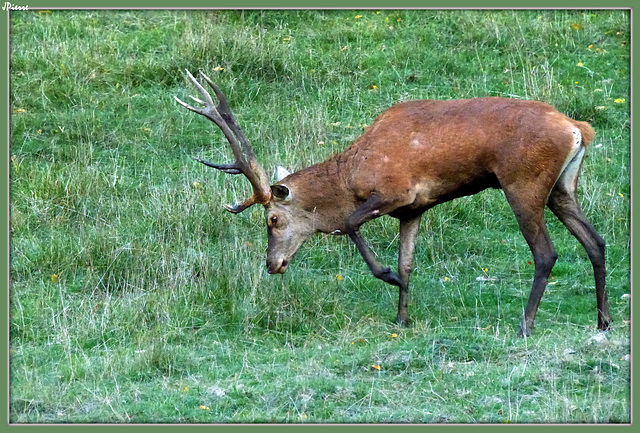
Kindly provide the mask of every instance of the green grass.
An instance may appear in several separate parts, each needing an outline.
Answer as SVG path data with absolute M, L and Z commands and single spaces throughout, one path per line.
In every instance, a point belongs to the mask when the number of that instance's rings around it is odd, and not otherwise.
M 630 306 L 621 296 L 630 292 L 630 16 L 628 11 L 433 11 L 53 11 L 11 13 L 10 308 L 10 420 L 15 423 L 91 422 L 118 423 L 392 422 L 431 423 L 630 423 Z M 598 133 L 585 161 L 580 182 L 582 207 L 607 241 L 608 286 L 614 325 L 604 341 L 597 340 L 593 274 L 583 249 L 550 213 L 546 216 L 559 258 L 541 305 L 532 339 L 518 339 L 516 334 L 532 280 L 531 256 L 501 191 L 489 191 L 442 205 L 428 212 L 422 224 L 411 287 L 411 327 L 394 326 L 397 291 L 372 277 L 349 239 L 317 235 L 302 248 L 285 276 L 267 276 L 264 264 L 266 241 L 262 210 L 257 207 L 235 216 L 220 207 L 247 195 L 247 180 L 211 171 L 193 161 L 192 156 L 223 162 L 230 154 L 221 134 L 210 123 L 178 106 L 172 98 L 192 93 L 183 69 L 207 72 L 225 91 L 260 160 L 269 169 L 279 163 L 298 170 L 348 146 L 379 113 L 397 101 L 422 98 L 450 99 L 492 95 L 544 100 L 576 119 L 590 121 Z M 396 262 L 398 222 L 384 217 L 365 226 L 363 233 L 384 263 Z

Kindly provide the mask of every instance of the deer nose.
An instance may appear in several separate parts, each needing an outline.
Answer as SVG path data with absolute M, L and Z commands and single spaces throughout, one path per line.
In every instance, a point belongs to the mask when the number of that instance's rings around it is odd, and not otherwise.
M 268 262 L 267 265 L 268 269 L 267 269 L 269 274 L 281 274 L 285 273 L 288 266 L 288 260 L 284 259 L 283 260 L 275 262 Z

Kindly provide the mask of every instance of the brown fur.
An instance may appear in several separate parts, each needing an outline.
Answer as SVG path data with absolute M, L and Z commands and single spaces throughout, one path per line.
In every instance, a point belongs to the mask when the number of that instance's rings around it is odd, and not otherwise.
M 549 207 L 584 247 L 594 268 L 599 330 L 608 329 L 610 319 L 605 282 L 605 242 L 595 230 L 578 205 L 575 188 L 585 149 L 594 139 L 594 131 L 588 123 L 570 119 L 550 106 L 541 102 L 492 97 L 449 101 L 417 100 L 397 104 L 381 114 L 349 148 L 323 162 L 291 174 L 270 188 L 265 172 L 256 160 L 248 141 L 237 124 L 222 92 L 202 73 L 203 78 L 214 90 L 219 101 L 217 107 L 208 93 L 189 72 L 189 78 L 202 95 L 204 107 L 193 107 L 177 99 L 184 107 L 208 118 L 221 128 L 230 144 L 236 159 L 230 164 L 202 163 L 230 174 L 244 174 L 253 185 L 253 196 L 238 205 L 226 208 L 235 214 L 258 202 L 265 206 L 268 237 L 267 264 L 269 273 L 285 273 L 290 260 L 303 242 L 315 232 L 347 234 L 353 241 L 375 277 L 399 287 L 398 322 L 407 324 L 408 288 L 416 239 L 422 213 L 437 204 L 489 188 L 502 188 L 533 255 L 535 266 L 533 284 L 521 326 L 521 335 L 528 336 L 532 330 L 535 316 L 551 270 L 557 258 L 543 219 L 545 206 Z M 364 223 L 387 214 L 400 220 L 398 272 L 381 266 L 359 232 Z
M 564 191 L 564 185 L 554 187 L 566 166 L 581 163 L 582 154 L 576 147 L 575 127 L 579 129 L 582 138 L 579 146 L 586 147 L 594 139 L 594 129 L 587 123 L 570 119 L 545 103 L 493 97 L 445 101 L 419 100 L 397 104 L 381 114 L 349 148 L 324 162 L 292 174 L 278 183 L 286 186 L 291 194 L 286 203 L 274 198 L 267 207 L 267 220 L 277 215 L 281 227 L 269 227 L 269 244 L 267 262 L 271 273 L 285 272 L 290 259 L 303 241 L 314 232 L 349 234 L 375 276 L 400 288 L 398 322 L 407 323 L 408 281 L 412 266 L 415 238 L 421 214 L 431 207 L 458 197 L 474 194 L 487 188 L 502 188 L 534 256 L 536 268 L 533 286 L 521 328 L 521 335 L 528 336 L 549 274 L 557 257 L 543 221 L 544 207 L 552 195 L 552 209 L 586 248 L 594 266 L 598 303 L 598 328 L 606 329 L 610 321 L 604 283 L 604 242 L 583 215 L 577 203 L 574 190 Z M 359 234 L 359 226 L 386 213 L 401 220 L 400 251 L 398 273 L 382 267 Z M 566 185 L 576 185 L 578 169 L 567 174 Z
M 593 139 L 593 130 L 588 123 L 575 121 L 563 115 L 550 106 L 540 102 L 491 97 L 463 100 L 441 101 L 421 100 L 405 102 L 394 106 L 379 116 L 367 130 L 348 149 L 324 162 L 299 171 L 281 182 L 294 190 L 303 190 L 305 194 L 297 194 L 301 206 L 308 210 L 325 210 L 324 215 L 331 220 L 323 224 L 322 231 L 329 232 L 345 229 L 346 217 L 373 194 L 388 198 L 395 203 L 385 213 L 423 212 L 434 205 L 461 196 L 473 194 L 489 187 L 499 188 L 503 183 L 522 182 L 522 175 L 545 176 L 548 183 L 554 183 L 572 144 L 572 135 L 569 128 L 574 125 L 581 129 L 586 145 Z M 430 185 L 420 188 L 427 181 Z

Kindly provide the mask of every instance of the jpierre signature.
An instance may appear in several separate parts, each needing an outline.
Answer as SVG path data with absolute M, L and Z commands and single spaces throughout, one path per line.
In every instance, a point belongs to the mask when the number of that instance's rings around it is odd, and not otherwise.
M 13 4 L 9 2 L 5 2 L 2 8 L 2 10 L 28 10 L 29 8 L 29 6 L 22 6 Z

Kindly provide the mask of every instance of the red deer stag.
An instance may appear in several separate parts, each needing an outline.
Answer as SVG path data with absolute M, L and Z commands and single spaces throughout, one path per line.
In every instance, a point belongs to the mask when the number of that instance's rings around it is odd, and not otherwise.
M 225 96 L 209 78 L 201 72 L 202 77 L 212 88 L 219 102 L 217 106 L 202 85 L 187 71 L 190 80 L 200 93 L 202 100 L 192 97 L 199 106 L 195 107 L 175 98 L 182 106 L 211 120 L 221 129 L 231 146 L 236 161 L 229 164 L 215 164 L 199 159 L 201 163 L 230 174 L 244 174 L 253 186 L 253 195 L 241 204 L 225 207 L 235 214 L 257 203 L 265 207 L 268 238 L 267 267 L 270 274 L 284 273 L 297 249 L 314 233 L 345 234 L 352 239 L 374 276 L 399 288 L 398 323 L 407 324 L 409 317 L 407 311 L 409 278 L 412 271 L 415 242 L 422 214 L 431 207 L 458 197 L 475 194 L 487 188 L 502 188 L 533 255 L 535 266 L 533 284 L 520 329 L 520 336 L 530 336 L 535 316 L 549 276 L 557 257 L 543 218 L 544 209 L 547 205 L 585 249 L 594 269 L 599 330 L 606 330 L 611 322 L 605 285 L 605 242 L 585 216 L 578 203 L 576 193 L 577 181 L 586 148 L 595 136 L 590 124 L 569 118 L 545 103 L 496 97 L 444 101 L 417 100 L 400 103 L 383 112 L 350 147 L 323 162 L 286 176 L 271 185 L 265 172 L 256 159 L 249 142 L 235 120 Z M 358 230 L 364 223 L 384 215 L 389 215 L 400 220 L 400 238 L 398 272 L 380 265 Z

